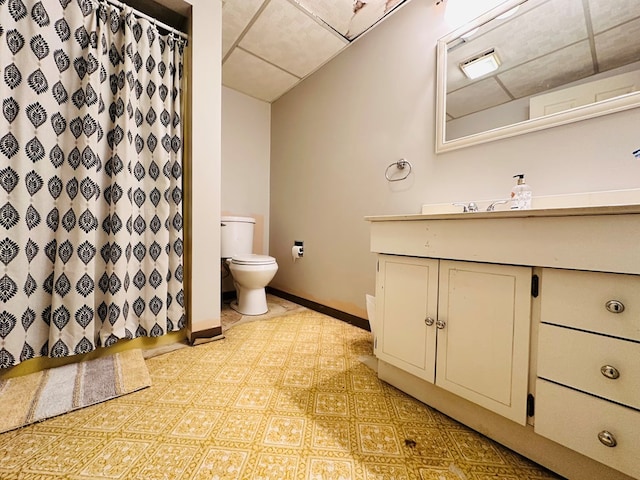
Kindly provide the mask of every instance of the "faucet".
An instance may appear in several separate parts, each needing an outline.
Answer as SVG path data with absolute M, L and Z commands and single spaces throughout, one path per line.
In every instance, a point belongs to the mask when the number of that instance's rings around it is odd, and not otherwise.
M 474 202 L 470 202 L 469 204 L 463 203 L 453 203 L 454 206 L 462 206 L 463 208 L 463 213 L 474 212 L 478 212 L 478 207 L 476 203 Z
M 495 206 L 500 204 L 504 204 L 508 202 L 508 200 L 499 200 L 492 203 L 487 207 L 486 211 L 489 212 L 495 211 Z

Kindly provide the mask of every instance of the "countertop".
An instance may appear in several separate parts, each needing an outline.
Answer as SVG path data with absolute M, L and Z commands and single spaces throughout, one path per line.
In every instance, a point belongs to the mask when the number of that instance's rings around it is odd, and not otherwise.
M 561 208 L 552 208 L 521 210 L 503 210 L 491 212 L 484 211 L 464 213 L 460 212 L 454 213 L 409 214 L 366 216 L 365 220 L 370 222 L 393 221 L 445 220 L 497 219 L 502 218 L 552 217 L 573 216 L 620 215 L 625 214 L 640 214 L 640 204 L 635 204 L 631 205 L 618 205 L 596 206 Z

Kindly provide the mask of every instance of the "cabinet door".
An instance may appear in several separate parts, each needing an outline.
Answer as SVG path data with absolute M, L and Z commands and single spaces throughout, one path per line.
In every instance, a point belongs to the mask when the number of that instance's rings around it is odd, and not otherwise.
M 437 361 L 436 384 L 445 389 L 523 425 L 526 423 L 526 402 L 528 386 L 528 372 L 531 294 L 531 268 L 500 265 L 447 261 L 440 262 L 439 325 L 437 343 Z
M 436 340 L 435 325 L 427 326 L 426 318 L 436 319 L 437 315 L 438 285 L 438 260 L 385 255 L 379 255 L 376 295 L 376 325 L 379 330 L 376 340 L 375 354 L 379 358 L 433 384 L 435 371 L 435 352 Z

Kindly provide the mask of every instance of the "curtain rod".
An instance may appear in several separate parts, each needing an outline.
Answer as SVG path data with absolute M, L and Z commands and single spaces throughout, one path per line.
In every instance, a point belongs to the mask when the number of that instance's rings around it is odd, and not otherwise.
M 104 0 L 105 2 L 110 4 L 118 8 L 122 9 L 126 6 L 130 8 L 134 14 L 139 17 L 144 18 L 151 22 L 156 26 L 158 26 L 176 35 L 185 40 L 188 40 L 188 35 L 152 17 L 137 10 L 132 7 L 121 2 L 117 0 Z

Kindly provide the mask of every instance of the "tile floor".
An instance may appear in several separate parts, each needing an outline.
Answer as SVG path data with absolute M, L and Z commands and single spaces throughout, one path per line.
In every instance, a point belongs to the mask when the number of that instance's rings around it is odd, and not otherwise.
M 0 435 L 0 479 L 39 479 L 242 480 L 547 480 L 559 477 L 378 380 L 376 373 L 361 361 L 372 354 L 371 333 L 280 299 L 271 299 L 272 311 L 265 317 L 244 318 L 226 310 L 223 315 L 224 339 L 193 347 L 183 348 L 145 360 L 153 381 L 150 388 L 30 426 Z

